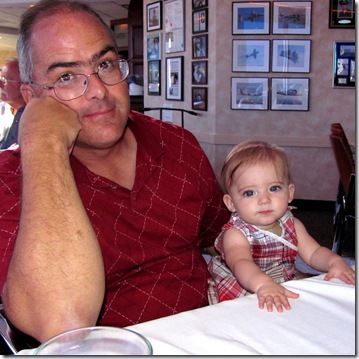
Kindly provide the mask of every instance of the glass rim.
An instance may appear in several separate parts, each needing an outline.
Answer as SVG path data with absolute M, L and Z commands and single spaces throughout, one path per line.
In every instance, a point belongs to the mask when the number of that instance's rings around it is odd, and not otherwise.
M 44 342 L 42 343 L 34 350 L 33 355 L 38 355 L 42 349 L 50 344 L 57 339 L 68 334 L 72 333 L 89 331 L 89 332 L 107 329 L 118 331 L 126 331 L 131 333 L 142 339 L 142 341 L 146 344 L 148 351 L 148 355 L 153 355 L 153 349 L 152 345 L 148 339 L 146 337 L 139 333 L 130 329 L 118 327 L 110 326 L 92 326 L 88 327 L 84 327 L 72 329 L 66 331 L 58 334 L 50 338 Z

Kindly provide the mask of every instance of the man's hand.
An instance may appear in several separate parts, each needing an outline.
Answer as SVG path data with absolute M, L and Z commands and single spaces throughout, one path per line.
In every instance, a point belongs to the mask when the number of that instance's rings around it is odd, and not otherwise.
M 21 146 L 35 146 L 44 149 L 47 145 L 54 146 L 66 146 L 67 150 L 71 152 L 81 127 L 77 113 L 69 107 L 59 102 L 55 99 L 51 97 L 33 99 L 27 104 L 21 118 L 19 129 L 19 142 Z

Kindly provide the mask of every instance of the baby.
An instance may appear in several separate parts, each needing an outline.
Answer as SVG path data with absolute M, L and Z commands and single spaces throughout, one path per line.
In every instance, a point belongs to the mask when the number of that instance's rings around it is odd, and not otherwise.
M 288 162 L 285 153 L 278 148 L 263 142 L 251 141 L 237 145 L 228 155 L 222 170 L 222 177 L 227 192 L 223 198 L 225 204 L 232 213 L 229 223 L 225 224 L 215 242 L 215 247 L 221 256 L 212 257 L 209 263 L 209 269 L 212 275 L 208 295 L 211 304 L 256 292 L 259 302 L 259 308 L 267 307 L 267 311 L 272 311 L 274 305 L 279 312 L 290 309 L 288 298 L 298 298 L 299 294 L 288 290 L 279 284 L 294 279 L 299 279 L 300 275 L 295 268 L 295 261 L 297 254 L 308 265 L 320 271 L 327 272 L 324 281 L 336 277 L 349 284 L 355 284 L 355 272 L 342 258 L 328 249 L 319 245 L 308 233 L 302 223 L 292 215 L 289 203 L 293 200 L 295 187 L 291 181 Z

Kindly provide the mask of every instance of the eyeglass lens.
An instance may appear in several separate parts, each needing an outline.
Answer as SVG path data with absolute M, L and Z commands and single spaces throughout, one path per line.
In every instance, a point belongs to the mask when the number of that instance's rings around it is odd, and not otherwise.
M 119 83 L 123 81 L 127 78 L 129 71 L 128 64 L 126 60 L 116 60 L 107 62 L 99 68 L 97 72 L 89 75 L 79 74 L 71 74 L 61 78 L 53 85 L 53 88 L 56 96 L 60 99 L 64 101 L 72 100 L 81 96 L 84 94 L 87 88 L 90 76 L 96 74 L 99 79 L 106 85 L 114 85 Z

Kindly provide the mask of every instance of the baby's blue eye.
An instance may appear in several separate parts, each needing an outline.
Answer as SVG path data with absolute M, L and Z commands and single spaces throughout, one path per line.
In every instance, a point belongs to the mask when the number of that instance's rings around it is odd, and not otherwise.
M 250 197 L 254 195 L 254 191 L 250 190 L 248 190 L 244 192 L 243 195 L 243 196 L 248 197 Z
M 270 188 L 270 192 L 276 192 L 280 190 L 281 188 L 281 186 L 277 185 L 272 186 Z

